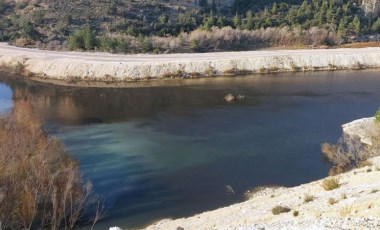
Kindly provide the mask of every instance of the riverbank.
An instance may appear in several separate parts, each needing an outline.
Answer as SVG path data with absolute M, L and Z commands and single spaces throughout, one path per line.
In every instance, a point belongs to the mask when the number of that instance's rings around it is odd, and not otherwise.
M 152 55 L 139 54 L 133 55 L 120 55 L 104 53 L 61 52 L 22 48 L 10 46 L 4 43 L 0 43 L 0 64 L 3 70 L 13 70 L 25 76 L 42 80 L 74 82 L 72 81 L 96 81 L 111 82 L 142 81 L 154 79 L 179 78 L 195 78 L 215 76 L 237 75 L 255 73 L 265 73 L 280 72 L 355 69 L 380 68 L 380 48 L 326 49 L 258 51 L 232 52 L 185 54 L 174 54 Z
M 296 229 L 376 229 L 380 228 L 380 179 L 380 156 L 370 158 L 372 165 L 365 166 L 336 176 L 340 187 L 328 191 L 324 189 L 322 185 L 327 178 L 292 188 L 267 188 L 250 195 L 247 201 L 227 207 L 186 218 L 174 220 L 163 220 L 146 228 L 151 230 L 160 229 L 179 229 L 178 227 L 185 229 Z M 346 134 L 360 136 L 361 140 L 368 140 L 363 143 L 367 144 L 373 133 L 368 134 L 362 130 L 373 130 L 373 126 L 377 126 L 373 118 L 359 120 L 343 125 L 343 129 Z M 275 215 L 272 209 L 277 206 L 289 208 L 288 212 Z

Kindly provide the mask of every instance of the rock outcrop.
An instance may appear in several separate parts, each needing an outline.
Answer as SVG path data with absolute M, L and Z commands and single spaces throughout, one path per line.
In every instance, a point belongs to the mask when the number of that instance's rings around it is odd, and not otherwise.
M 377 18 L 380 14 L 380 0 L 362 0 L 362 7 L 367 15 L 373 18 Z
M 361 143 L 367 147 L 366 149 L 369 151 L 369 157 L 377 156 L 380 155 L 380 123 L 377 122 L 373 116 L 369 118 L 364 118 L 356 120 L 346 124 L 342 125 L 343 131 L 343 135 L 350 139 L 359 139 Z

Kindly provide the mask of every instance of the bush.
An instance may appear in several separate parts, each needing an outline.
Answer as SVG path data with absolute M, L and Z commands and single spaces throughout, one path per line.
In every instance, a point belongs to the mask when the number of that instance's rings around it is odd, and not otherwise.
M 358 162 L 365 160 L 369 157 L 370 152 L 367 146 L 362 143 L 359 137 L 355 136 L 354 137 L 347 135 L 343 135 L 338 141 L 336 145 L 332 145 L 327 143 L 321 144 L 321 150 L 325 157 L 330 161 L 336 166 L 342 167 L 344 168 L 350 166 L 354 166 L 358 164 Z
M 371 162 L 367 160 L 363 161 L 358 162 L 357 166 L 358 168 L 362 168 L 368 166 L 372 166 L 373 165 L 372 162 Z
M 340 186 L 339 180 L 336 178 L 328 178 L 330 179 L 325 179 L 322 183 L 322 187 L 327 191 L 333 190 L 339 188 Z
M 282 213 L 287 213 L 291 211 L 291 209 L 287 207 L 279 206 L 277 206 L 272 209 L 272 213 L 275 215 L 278 215 Z
M 90 25 L 86 25 L 84 28 L 75 30 L 69 37 L 68 40 L 68 48 L 71 50 L 83 49 L 86 50 L 92 50 L 96 45 L 96 41 L 95 32 L 92 30 Z
M 380 108 L 376 111 L 375 116 L 375 118 L 377 122 L 380 122 Z
M 312 201 L 314 201 L 315 197 L 312 195 L 310 195 L 306 194 L 304 198 L 304 202 L 307 203 L 308 203 Z
M 332 205 L 336 203 L 338 202 L 333 198 L 329 198 L 328 202 L 331 206 Z
M 49 138 L 42 127 L 42 123 L 33 109 L 25 102 L 21 101 L 16 103 L 11 113 L 7 116 L 0 118 L 0 189 L 1 193 L 0 200 L 0 217 L 2 229 L 58 229 L 62 227 L 72 229 L 88 210 L 87 208 L 93 208 L 102 207 L 92 192 L 92 183 L 83 181 L 77 162 L 65 153 L 64 147 L 61 141 Z M 94 219 L 98 220 L 104 208 L 100 209 Z
M 294 211 L 293 214 L 294 217 L 297 217 L 299 215 L 299 211 Z

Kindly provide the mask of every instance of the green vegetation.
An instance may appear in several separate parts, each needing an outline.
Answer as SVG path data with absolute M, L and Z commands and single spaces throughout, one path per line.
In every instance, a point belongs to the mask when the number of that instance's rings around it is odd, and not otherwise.
M 86 25 L 83 29 L 78 29 L 73 32 L 68 38 L 68 48 L 71 50 L 83 49 L 86 50 L 93 50 L 96 45 L 96 39 L 94 31 L 92 30 L 90 25 Z
M 275 215 L 278 215 L 282 213 L 286 213 L 291 211 L 291 209 L 287 207 L 280 206 L 276 206 L 272 209 L 272 213 Z
M 214 0 L 210 1 L 202 0 L 186 3 L 181 1 L 169 3 L 163 0 L 145 1 L 119 0 L 102 1 L 98 0 L 73 1 L 65 0 L 60 1 L 46 0 L 43 5 L 37 1 L 20 1 L 0 0 L 0 41 L 7 41 L 20 46 L 38 46 L 44 48 L 94 50 L 129 53 L 144 52 L 182 52 L 254 49 L 262 47 L 277 46 L 335 45 L 346 41 L 349 37 L 380 32 L 380 19 L 374 20 L 366 16 L 360 6 L 362 0 L 282 0 L 278 1 L 270 0 L 235 0 L 231 6 L 220 5 Z
M 323 180 L 322 184 L 323 190 L 324 188 L 327 192 L 328 191 L 336 189 L 340 187 L 339 179 L 337 178 L 329 178 L 324 180 Z
M 293 216 L 296 217 L 299 215 L 299 211 L 293 211 Z
M 375 116 L 375 118 L 377 122 L 380 122 L 380 108 L 376 111 Z

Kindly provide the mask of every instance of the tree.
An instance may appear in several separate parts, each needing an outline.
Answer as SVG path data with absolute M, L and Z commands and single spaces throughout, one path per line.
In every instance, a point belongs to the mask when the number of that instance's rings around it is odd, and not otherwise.
M 375 118 L 377 122 L 380 122 L 380 108 L 376 111 L 375 116 Z
M 348 17 L 345 16 L 340 20 L 338 28 L 338 33 L 341 37 L 345 37 L 347 35 L 347 31 Z
M 69 35 L 68 40 L 68 48 L 71 50 L 83 49 L 84 47 L 83 35 L 81 30 L 78 29 L 73 32 L 73 33 Z
M 372 24 L 371 29 L 373 32 L 380 32 L 380 18 L 379 18 Z
M 272 7 L 271 13 L 274 15 L 277 15 L 278 11 L 278 4 L 275 2 Z
M 89 24 L 87 24 L 84 28 L 83 35 L 84 49 L 88 50 L 92 50 L 95 47 L 96 43 L 96 37 L 95 32 L 94 32 Z
M 359 17 L 356 15 L 353 21 L 352 21 L 350 26 L 353 31 L 357 34 L 360 34 L 361 28 L 361 23 Z
M 240 28 L 241 24 L 241 20 L 240 16 L 236 11 L 236 14 L 233 19 L 233 21 L 235 28 Z
M 249 30 L 252 30 L 254 27 L 254 19 L 252 11 L 248 11 L 246 15 L 246 24 L 245 28 Z
M 35 30 L 34 25 L 30 22 L 25 22 L 27 23 L 23 23 L 21 32 L 23 37 L 24 37 L 31 40 L 36 40 L 40 37 L 39 33 Z
M 68 40 L 68 47 L 70 50 L 74 50 L 79 49 L 89 50 L 93 49 L 96 45 L 96 38 L 95 33 L 92 29 L 90 25 L 86 25 L 84 28 L 75 30 L 69 37 Z
M 161 26 L 163 26 L 167 24 L 169 20 L 169 18 L 166 14 L 162 14 L 158 19 L 158 24 Z

